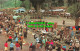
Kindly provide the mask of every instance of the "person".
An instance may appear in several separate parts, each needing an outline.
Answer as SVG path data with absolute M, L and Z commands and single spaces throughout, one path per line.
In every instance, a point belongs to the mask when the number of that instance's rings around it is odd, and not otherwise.
M 51 50 L 53 49 L 51 44 L 49 44 L 48 49 L 49 51 L 53 51 Z
M 44 37 L 42 40 L 42 42 L 45 48 L 45 46 L 46 41 Z
M 75 47 L 75 51 L 79 51 L 79 44 L 80 43 L 76 42 Z
M 61 51 L 61 47 L 59 46 L 58 45 L 57 51 Z
M 20 37 L 23 42 L 23 36 L 21 34 L 21 37 Z
M 40 51 L 40 44 L 41 46 L 40 42 L 38 42 L 36 47 L 37 49 L 37 51 Z
M 19 43 L 21 48 L 22 51 L 22 41 L 20 37 Z
M 46 32 L 48 32 L 48 28 L 46 28 Z
M 19 18 L 19 22 L 21 25 L 21 20 Z
M 52 39 L 50 43 L 52 46 L 54 44 Z
M 30 44 L 29 51 L 33 51 L 32 50 L 33 46 L 32 48 L 33 43 L 32 45 L 33 42 Z
M 5 51 L 8 51 L 8 45 L 7 40 L 5 44 L 4 43 L 5 49 Z
M 36 41 L 37 44 L 39 42 L 39 38 L 37 36 Z
M 27 38 L 27 32 L 28 31 L 24 32 L 24 38 Z
M 57 15 L 57 18 L 59 18 L 59 15 Z
M 9 35 L 9 37 L 8 41 L 12 41 L 12 36 Z
M 66 51 L 66 46 L 64 44 L 62 48 L 64 51 Z
M 16 35 L 15 41 L 18 42 L 18 37 Z
M 47 51 L 48 49 L 49 44 L 50 43 L 46 42 L 45 50 Z
M 63 20 L 63 25 L 65 25 L 65 20 Z
M 68 51 L 73 51 L 73 47 L 71 45 Z
M 40 44 L 40 48 L 42 48 L 42 36 L 41 34 L 40 39 L 39 41 L 41 45 Z
M 20 45 L 17 41 L 15 45 L 16 47 L 16 51 L 20 51 Z
M 16 45 L 11 42 L 10 47 L 10 51 L 12 51 L 13 50 L 14 51 L 14 47 Z
M 35 33 L 34 35 L 34 39 L 36 39 L 37 38 Z

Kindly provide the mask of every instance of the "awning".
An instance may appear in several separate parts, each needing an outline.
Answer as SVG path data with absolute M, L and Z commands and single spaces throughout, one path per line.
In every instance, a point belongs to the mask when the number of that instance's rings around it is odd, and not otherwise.
M 13 16 L 13 19 L 16 19 L 21 16 Z

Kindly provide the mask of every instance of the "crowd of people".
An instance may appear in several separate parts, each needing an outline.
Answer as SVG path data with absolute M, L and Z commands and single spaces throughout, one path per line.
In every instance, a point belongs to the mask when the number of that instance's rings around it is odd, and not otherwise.
M 56 51 L 63 51 L 61 50 L 66 51 L 79 51 L 79 44 L 80 46 L 79 42 L 76 42 L 77 40 L 78 39 L 74 37 L 74 33 L 75 35 L 74 31 L 63 26 L 64 27 L 61 27 L 60 31 L 58 28 L 57 30 L 57 23 L 55 23 L 55 25 L 51 28 L 28 28 L 26 24 L 27 23 L 22 20 L 23 18 L 22 19 L 18 19 L 14 20 L 13 17 L 13 16 L 11 13 L 10 15 L 6 13 L 2 13 L 4 14 L 0 14 L 0 34 L 5 35 L 7 35 L 5 36 L 9 39 L 7 41 L 6 39 L 5 45 L 4 43 L 5 49 L 3 50 L 7 51 L 11 50 L 10 51 L 14 50 L 14 45 L 16 47 L 16 51 L 19 51 L 23 49 L 23 45 L 24 41 L 23 39 L 27 38 L 27 34 L 29 33 L 27 33 L 29 29 L 33 30 L 33 33 L 32 33 L 34 36 L 35 42 L 29 43 L 30 44 L 29 47 L 29 51 L 41 51 L 42 48 L 46 49 L 44 50 L 47 51 L 53 51 L 54 50 L 55 51 L 56 48 Z M 52 33 L 51 36 L 53 37 L 50 37 L 46 34 L 45 33 L 39 34 L 41 33 L 35 33 L 39 30 L 41 30 L 47 32 L 51 32 Z M 65 24 L 65 21 L 63 21 L 63 25 Z M 7 43 L 10 42 L 10 44 Z M 7 48 L 10 47 L 10 49 Z M 33 34 L 34 33 L 36 34 Z M 74 41 L 75 40 L 75 43 Z
M 27 31 L 25 30 L 27 30 L 25 26 L 24 30 L 22 30 L 22 26 L 19 25 L 22 25 L 21 22 L 20 18 L 19 20 L 14 20 L 13 18 L 13 14 L 10 14 L 10 15 L 5 12 L 2 14 L 0 14 L 0 34 L 5 35 L 6 38 L 7 36 L 8 40 L 7 39 L 5 44 L 4 43 L 5 49 L 5 51 L 8 51 L 8 43 L 7 42 L 11 42 L 10 47 L 10 51 L 15 49 L 12 47 L 16 46 L 16 50 L 19 50 L 20 48 L 19 49 L 20 45 L 22 50 L 22 47 L 23 37 L 26 38 L 27 38 Z M 23 32 L 24 34 L 25 35 L 22 34 Z M 15 42 L 15 46 L 14 44 Z

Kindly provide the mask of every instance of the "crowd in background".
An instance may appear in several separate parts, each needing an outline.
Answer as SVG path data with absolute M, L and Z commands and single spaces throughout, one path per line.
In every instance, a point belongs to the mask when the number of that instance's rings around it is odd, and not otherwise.
M 73 43 L 75 42 L 73 41 L 78 39 L 74 37 L 74 33 L 73 30 L 71 30 L 67 28 L 64 27 L 64 26 L 60 28 L 62 29 L 58 30 L 56 26 L 56 24 L 54 27 L 50 28 L 39 28 L 41 29 L 37 28 L 28 28 L 26 24 L 27 23 L 22 22 L 24 21 L 20 19 L 16 20 L 13 19 L 13 15 L 11 15 L 13 14 L 9 15 L 6 13 L 3 14 L 1 14 L 0 17 L 0 34 L 7 35 L 5 36 L 9 39 L 7 40 L 6 41 L 4 45 L 5 47 L 5 51 L 8 51 L 8 47 L 9 47 L 11 48 L 9 49 L 11 50 L 9 51 L 14 50 L 14 46 L 16 46 L 16 51 L 20 51 L 22 49 L 24 41 L 22 40 L 25 38 L 27 38 L 27 33 L 28 29 L 35 30 L 33 29 L 37 30 L 33 32 L 35 33 L 34 36 L 35 41 L 36 40 L 34 44 L 34 42 L 30 43 L 28 44 L 30 44 L 29 47 L 31 51 L 35 51 L 37 48 L 37 51 L 41 51 L 41 48 L 43 48 L 47 51 L 49 51 L 47 50 L 51 51 L 55 49 L 57 50 L 55 51 L 63 51 L 61 50 L 68 51 L 79 51 L 79 42 Z M 44 33 L 40 34 L 36 33 L 39 29 L 40 30 L 47 32 L 52 32 L 52 34 L 56 37 L 51 38 L 47 38 L 49 37 L 45 34 Z M 63 25 L 65 25 L 65 21 L 63 19 Z M 9 45 L 10 46 L 8 46 L 8 41 L 9 42 L 11 42 Z M 22 25 L 25 24 L 25 26 Z M 57 37 L 58 35 L 58 39 Z M 68 45 L 68 49 L 67 47 Z M 36 36 L 37 35 L 39 36 Z

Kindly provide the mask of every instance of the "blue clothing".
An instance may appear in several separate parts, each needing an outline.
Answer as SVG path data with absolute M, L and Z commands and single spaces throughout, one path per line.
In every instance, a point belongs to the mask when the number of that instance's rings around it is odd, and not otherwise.
M 21 23 L 20 21 L 19 23 Z
M 74 28 L 70 27 L 71 30 Z
M 75 51 L 75 49 L 73 50 Z
M 16 37 L 16 34 L 14 32 L 14 37 Z
M 66 49 L 66 46 L 64 46 L 62 47 Z
M 17 38 L 16 36 L 15 41 L 18 41 L 18 37 Z
M 6 28 L 6 31 L 8 31 L 8 28 Z
M 46 40 L 44 39 L 41 41 L 44 43 L 46 43 Z
M 72 30 L 71 34 L 71 38 L 74 34 L 74 33 Z
M 75 26 L 76 30 L 78 29 L 78 26 Z
M 70 43 L 70 46 L 72 46 L 72 43 Z
M 12 43 L 11 42 L 10 47 L 14 47 L 16 45 Z
M 17 21 L 18 20 L 15 20 L 15 24 Z

